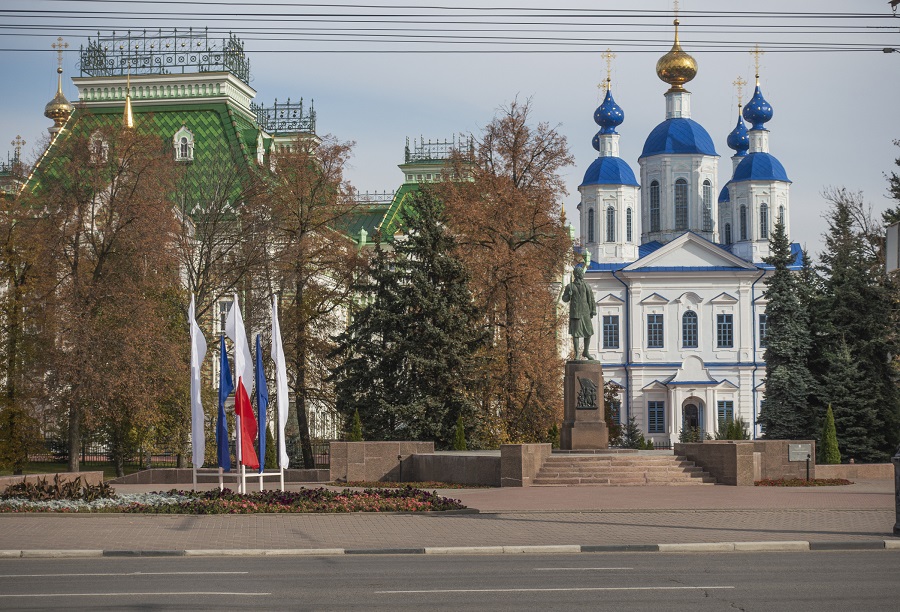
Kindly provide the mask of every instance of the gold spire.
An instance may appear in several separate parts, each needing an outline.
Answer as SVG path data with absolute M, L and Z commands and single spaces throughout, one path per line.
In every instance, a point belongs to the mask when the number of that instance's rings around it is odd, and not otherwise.
M 134 129 L 134 121 L 131 102 L 130 91 L 130 67 L 129 69 L 126 84 L 126 95 L 123 122 L 123 127 L 126 129 Z
M 14 140 L 10 143 L 14 148 L 15 154 L 14 158 L 17 162 L 20 158 L 21 149 L 27 142 L 23 139 L 22 139 L 21 135 L 17 135 Z
M 739 112 L 742 105 L 743 86 L 747 85 L 747 81 L 743 80 L 741 76 L 738 77 L 732 84 L 736 87 L 737 91 L 738 102 L 738 106 Z
M 697 72 L 697 64 L 693 57 L 684 51 L 681 46 L 678 33 L 679 19 L 674 19 L 675 39 L 672 49 L 657 61 L 656 70 L 658 77 L 671 86 L 667 93 L 686 91 L 683 85 L 693 79 Z
M 62 130 L 64 125 L 70 116 L 74 108 L 68 101 L 63 94 L 61 77 L 63 72 L 62 64 L 63 58 L 63 50 L 69 47 L 69 43 L 64 43 L 62 37 L 58 37 L 57 42 L 50 45 L 58 53 L 58 87 L 55 97 L 45 107 L 44 115 L 48 118 L 54 120 L 54 126 L 48 128 L 51 134 L 55 134 Z
M 612 60 L 616 58 L 616 54 L 612 52 L 609 47 L 602 55 L 606 62 L 606 75 L 605 87 L 606 91 L 609 91 L 611 87 L 611 68 Z
M 757 43 L 754 48 L 750 53 L 750 54 L 754 56 L 755 66 L 755 70 L 756 86 L 759 86 L 760 61 L 760 57 L 765 54 L 765 51 L 761 50 Z

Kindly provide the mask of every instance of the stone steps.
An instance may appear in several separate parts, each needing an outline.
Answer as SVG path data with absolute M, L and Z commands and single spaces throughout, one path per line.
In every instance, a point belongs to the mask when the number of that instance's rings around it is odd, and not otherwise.
M 542 486 L 603 485 L 616 486 L 636 486 L 659 485 L 673 486 L 715 484 L 716 480 L 692 462 L 676 456 L 568 455 L 558 455 L 547 458 L 533 481 L 533 485 Z

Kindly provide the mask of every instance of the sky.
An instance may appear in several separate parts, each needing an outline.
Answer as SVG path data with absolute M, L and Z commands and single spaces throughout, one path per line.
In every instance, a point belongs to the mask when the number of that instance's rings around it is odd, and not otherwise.
M 399 188 L 406 137 L 439 140 L 480 131 L 501 107 L 516 99 L 531 99 L 534 121 L 548 122 L 567 138 L 576 163 L 563 171 L 569 193 L 564 202 L 568 218 L 577 220 L 578 186 L 593 158 L 594 112 L 602 98 L 607 66 L 602 53 L 612 50 L 611 79 L 615 98 L 626 114 L 619 130 L 621 156 L 639 176 L 638 158 L 647 134 L 665 118 L 664 93 L 668 86 L 657 78 L 654 64 L 673 44 L 673 0 L 564 0 L 550 9 L 547 2 L 494 0 L 443 3 L 414 0 L 345 0 L 341 3 L 259 2 L 251 4 L 226 0 L 137 2 L 130 0 L 4 0 L 0 5 L 0 110 L 0 144 L 24 138 L 23 159 L 34 160 L 52 122 L 43 116 L 43 106 L 55 96 L 57 55 L 49 46 L 61 35 L 71 45 L 63 55 L 64 93 L 74 103 L 78 92 L 68 78 L 78 75 L 78 49 L 92 35 L 132 29 L 207 27 L 216 32 L 232 30 L 244 41 L 259 104 L 302 98 L 315 104 L 318 134 L 356 143 L 346 176 L 359 191 L 389 191 Z M 818 254 L 825 230 L 823 191 L 834 186 L 862 192 L 877 214 L 889 206 L 885 173 L 897 170 L 900 133 L 900 19 L 885 0 L 756 0 L 753 4 L 731 0 L 683 0 L 678 3 L 682 47 L 698 61 L 698 76 L 686 86 L 692 93 L 692 117 L 710 132 L 719 155 L 719 189 L 730 177 L 732 152 L 724 143 L 737 118 L 736 78 L 754 82 L 754 59 L 749 52 L 757 43 L 765 53 L 760 59 L 760 84 L 775 113 L 770 128 L 770 152 L 782 162 L 791 181 L 791 238 Z

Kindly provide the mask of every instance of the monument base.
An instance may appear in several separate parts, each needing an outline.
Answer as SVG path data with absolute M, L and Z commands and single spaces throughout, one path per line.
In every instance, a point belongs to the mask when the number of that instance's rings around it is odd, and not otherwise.
M 601 363 L 593 361 L 566 361 L 564 389 L 565 400 L 563 425 L 560 434 L 560 449 L 565 450 L 592 450 L 608 448 L 608 431 L 605 419 L 603 392 L 604 384 Z

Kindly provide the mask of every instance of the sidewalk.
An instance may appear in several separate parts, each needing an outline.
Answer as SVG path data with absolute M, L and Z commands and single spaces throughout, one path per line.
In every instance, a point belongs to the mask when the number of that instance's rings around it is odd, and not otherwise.
M 867 481 L 844 487 L 784 488 L 709 486 L 605 487 L 598 486 L 439 490 L 441 494 L 458 499 L 478 514 L 435 514 L 225 515 L 205 516 L 0 514 L 0 551 L 53 550 L 133 551 L 339 549 L 362 551 L 460 547 L 572 546 L 599 547 L 692 543 L 804 541 L 817 542 L 876 543 L 891 539 L 895 516 L 893 481 Z M 159 486 L 118 485 L 118 492 L 158 490 Z

